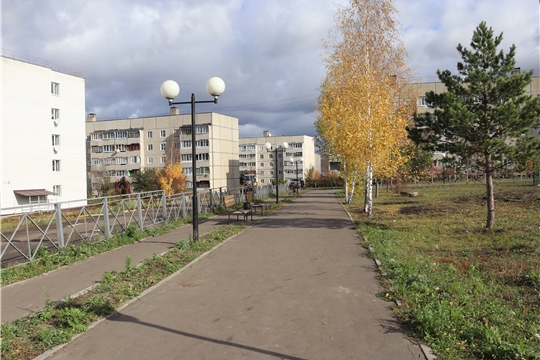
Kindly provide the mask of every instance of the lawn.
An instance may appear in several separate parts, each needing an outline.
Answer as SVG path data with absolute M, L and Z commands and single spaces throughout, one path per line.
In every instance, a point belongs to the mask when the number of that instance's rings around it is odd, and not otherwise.
M 394 192 L 382 191 L 374 201 L 373 216 L 370 220 L 363 212 L 362 196 L 347 207 L 356 221 L 358 229 L 367 240 L 366 245 L 375 250 L 373 256 L 382 261 L 381 278 L 386 290 L 380 295 L 389 300 L 399 300 L 395 312 L 399 319 L 410 325 L 417 337 L 431 346 L 439 359 L 540 359 L 540 188 L 531 185 L 504 183 L 496 184 L 496 228 L 492 231 L 483 230 L 486 221 L 485 186 L 480 183 L 415 186 L 407 190 L 420 192 L 418 197 L 404 197 Z

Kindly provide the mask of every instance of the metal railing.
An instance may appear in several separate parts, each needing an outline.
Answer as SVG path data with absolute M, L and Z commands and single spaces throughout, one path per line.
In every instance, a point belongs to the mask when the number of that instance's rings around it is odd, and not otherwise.
M 0 226 L 0 262 L 2 268 L 34 260 L 41 249 L 53 251 L 72 245 L 90 244 L 106 240 L 117 234 L 122 234 L 131 224 L 142 230 L 165 222 L 178 220 L 192 216 L 192 193 L 183 193 L 166 196 L 163 191 L 147 192 L 55 203 L 26 205 L 14 208 L 1 209 L 2 216 Z M 224 188 L 212 189 L 198 189 L 199 212 L 212 212 L 223 205 L 223 195 L 234 195 L 237 203 L 245 201 L 247 191 L 253 191 L 253 199 L 260 200 L 274 195 L 272 185 L 231 189 Z M 286 187 L 280 185 L 280 192 L 285 191 Z

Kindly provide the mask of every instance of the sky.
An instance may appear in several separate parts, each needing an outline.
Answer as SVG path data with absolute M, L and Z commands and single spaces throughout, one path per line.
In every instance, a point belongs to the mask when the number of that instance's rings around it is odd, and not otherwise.
M 212 100 L 204 88 L 208 79 L 216 75 L 224 80 L 227 88 L 216 104 L 198 104 L 196 112 L 215 112 L 239 118 L 240 137 L 262 136 L 263 130 L 269 130 L 272 135 L 302 135 L 315 136 L 316 106 L 319 86 L 325 75 L 323 40 L 328 39 L 328 31 L 335 26 L 334 17 L 338 5 L 348 5 L 347 0 L 47 0 L 2 0 L 2 30 L 1 45 L 4 53 L 24 59 L 28 57 L 82 72 L 86 83 L 86 113 L 95 113 L 98 120 L 104 120 L 165 115 L 169 113 L 168 103 L 160 94 L 160 85 L 169 78 L 179 83 L 181 92 L 175 101 L 189 101 L 192 92 L 198 100 Z M 540 5 L 538 0 L 395 0 L 395 5 L 410 66 L 420 81 L 437 81 L 436 69 L 456 71 L 456 65 L 461 59 L 455 47 L 460 43 L 468 48 L 474 30 L 482 20 L 497 34 L 505 33 L 501 49 L 506 52 L 513 43 L 517 48 L 517 65 L 523 70 L 534 70 L 535 77 L 540 75 L 539 32 Z M 180 113 L 190 113 L 190 105 L 180 105 Z

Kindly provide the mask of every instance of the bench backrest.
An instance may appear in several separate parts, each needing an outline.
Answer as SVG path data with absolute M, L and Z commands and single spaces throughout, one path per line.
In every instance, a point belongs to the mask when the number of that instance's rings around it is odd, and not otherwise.
M 225 195 L 224 198 L 224 206 L 226 207 L 230 207 L 236 205 L 235 195 Z

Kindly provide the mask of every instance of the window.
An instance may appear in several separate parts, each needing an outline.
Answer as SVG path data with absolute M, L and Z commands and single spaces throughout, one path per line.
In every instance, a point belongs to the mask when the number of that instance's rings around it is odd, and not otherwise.
M 58 120 L 60 116 L 59 115 L 60 110 L 55 108 L 50 109 L 52 110 L 52 120 Z
M 420 96 L 417 101 L 417 106 L 427 107 L 426 97 L 424 96 Z
M 256 165 L 256 163 L 254 162 L 250 162 L 249 161 L 248 166 L 253 167 L 257 166 Z
M 153 144 L 148 144 L 147 147 L 147 151 L 153 151 Z
M 302 148 L 303 143 L 295 143 L 291 146 L 294 148 Z
M 247 147 L 247 151 L 254 151 L 256 147 L 254 146 L 256 145 L 248 145 Z
M 179 136 L 180 132 L 180 130 L 179 129 L 175 129 L 174 132 L 174 136 L 177 136 L 175 137 Z
M 152 138 L 153 134 L 152 135 L 152 131 L 148 131 L 147 134 L 147 138 Z
M 147 160 L 147 164 L 153 164 L 153 158 L 152 157 L 148 157 Z
M 105 132 L 107 133 L 103 133 L 103 139 L 114 139 L 115 137 L 115 133 L 113 132 Z
M 115 137 L 120 139 L 127 138 L 128 136 L 128 132 L 126 131 L 116 131 L 115 133 Z
M 191 146 L 192 142 L 190 141 L 182 141 L 181 143 L 181 147 L 184 148 L 191 148 Z
M 264 159 L 264 154 L 260 154 L 260 159 Z
M 103 152 L 114 152 L 115 148 L 115 145 L 104 145 L 103 148 Z
M 296 152 L 292 155 L 295 157 L 302 157 L 303 156 L 302 152 Z
M 193 182 L 189 181 L 186 181 L 186 188 L 193 188 Z
M 190 154 L 182 154 L 181 157 L 181 161 L 183 162 L 187 162 L 192 160 L 192 155 Z
M 199 161 L 205 161 L 209 160 L 209 154 L 207 153 L 203 153 L 199 154 L 196 154 L 196 160 Z
M 59 146 L 60 144 L 60 135 L 56 134 L 53 134 L 52 137 L 52 146 Z
M 61 185 L 53 185 L 53 192 L 54 192 L 56 196 L 61 196 Z
M 52 171 L 55 172 L 59 172 L 60 170 L 60 160 L 52 160 Z
M 117 170 L 115 174 L 116 177 L 120 177 L 129 176 L 129 174 L 127 170 Z
M 264 163 L 261 162 L 260 165 L 260 167 L 264 167 Z
M 161 157 L 160 159 L 160 163 L 163 164 L 167 163 L 166 162 L 166 157 Z
M 101 153 L 103 152 L 103 148 L 100 146 L 92 146 L 91 148 L 91 152 L 94 153 Z
M 163 143 L 161 144 L 160 145 L 160 150 L 162 151 L 166 151 L 166 145 L 167 144 Z
M 140 158 L 137 156 L 133 156 L 129 158 L 129 163 L 132 164 L 140 163 Z
M 92 133 L 90 137 L 91 137 L 91 140 L 101 140 L 102 138 L 102 134 L 100 133 Z
M 139 138 L 140 136 L 140 131 L 138 130 L 129 130 L 128 133 L 128 137 L 131 138 Z
M 197 168 L 196 170 L 197 174 L 208 174 L 210 173 L 209 168 L 210 167 L 200 167 L 202 168 Z
M 127 157 L 117 157 L 116 160 L 116 164 L 119 165 L 123 165 L 127 164 L 128 160 Z
M 126 145 L 124 144 L 116 144 L 115 146 L 115 150 L 121 152 L 125 152 L 126 150 Z
M 105 158 L 104 160 L 104 164 L 107 165 L 111 165 L 115 163 L 115 159 L 112 157 L 108 157 L 110 158 Z
M 259 147 L 259 151 L 264 151 L 265 150 L 263 145 L 260 145 Z
M 271 153 L 267 155 L 269 156 L 268 157 L 271 159 L 273 159 L 273 154 Z
M 97 166 L 102 165 L 103 162 L 102 159 L 96 158 L 91 159 L 92 165 Z
M 247 163 L 243 162 L 239 162 L 239 166 L 242 167 L 246 167 L 247 165 Z
M 188 168 L 182 168 L 184 174 L 187 175 L 192 175 L 192 168 L 190 167 Z
M 129 144 L 131 145 L 127 145 L 126 148 L 127 151 L 139 151 L 140 149 L 140 144 Z
M 264 179 L 261 179 L 260 181 L 263 185 L 265 183 Z
M 166 130 L 160 130 L 160 136 L 161 138 L 165 138 L 166 136 Z
M 239 155 L 240 159 L 247 159 L 247 154 L 241 154 Z
M 201 126 L 197 126 L 195 127 L 197 135 L 198 134 L 208 133 L 208 127 L 207 125 L 203 125 Z
M 270 171 L 270 175 L 273 176 L 274 175 L 274 171 L 272 171 L 274 170 Z
M 182 134 L 186 135 L 190 135 L 192 133 L 191 128 L 192 127 L 185 127 L 180 129 L 181 133 Z
M 264 171 L 259 171 L 259 175 L 264 175 Z
M 205 139 L 201 140 L 197 140 L 196 145 L 198 147 L 208 147 L 209 145 L 209 141 L 208 139 Z
M 274 163 L 272 161 L 269 166 L 272 168 L 274 167 Z
M 51 82 L 51 93 L 55 95 L 59 95 L 59 83 Z
M 246 151 L 246 146 L 239 146 L 239 151 Z

